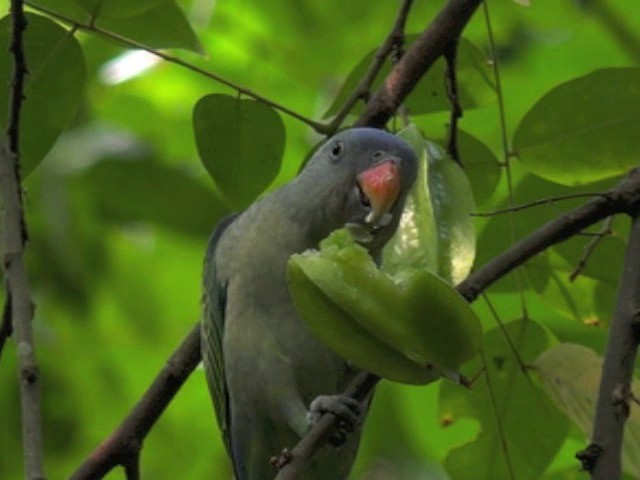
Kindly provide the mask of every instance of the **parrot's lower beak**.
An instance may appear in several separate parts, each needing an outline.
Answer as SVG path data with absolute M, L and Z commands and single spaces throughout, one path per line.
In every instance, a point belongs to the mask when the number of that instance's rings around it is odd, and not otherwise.
M 392 215 L 390 211 L 397 199 L 401 190 L 401 182 L 399 168 L 396 162 L 392 160 L 386 160 L 362 172 L 357 176 L 357 180 L 363 203 L 371 208 L 365 219 L 366 223 L 381 227 L 389 224 L 392 219 Z

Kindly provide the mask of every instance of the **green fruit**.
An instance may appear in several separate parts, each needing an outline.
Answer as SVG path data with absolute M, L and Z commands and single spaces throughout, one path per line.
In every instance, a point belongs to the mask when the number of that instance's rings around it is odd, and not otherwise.
M 403 383 L 420 384 L 428 383 L 443 375 L 458 378 L 456 373 L 462 363 L 472 358 L 480 348 L 481 326 L 470 306 L 448 283 L 426 270 L 406 270 L 393 277 L 378 269 L 366 250 L 355 243 L 347 230 L 338 230 L 322 242 L 319 250 L 292 256 L 289 262 L 289 286 L 298 312 L 317 337 L 344 358 L 361 368 L 383 377 Z

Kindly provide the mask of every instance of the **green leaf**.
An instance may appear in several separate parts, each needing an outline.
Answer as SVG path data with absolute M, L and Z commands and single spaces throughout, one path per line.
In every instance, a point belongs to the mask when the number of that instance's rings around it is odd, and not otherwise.
M 470 214 L 476 210 L 469 182 L 465 174 L 457 164 L 447 157 L 444 151 L 434 143 L 427 141 L 429 160 L 429 186 L 438 233 L 438 255 L 439 263 L 438 274 L 446 280 L 454 284 L 461 282 L 468 274 L 474 262 L 476 241 L 473 220 Z
M 463 168 L 471 186 L 475 202 L 480 205 L 487 201 L 492 195 L 499 183 L 502 171 L 498 160 L 493 152 L 489 147 L 472 135 L 462 130 L 458 130 L 458 147 Z
M 119 0 L 111 6 L 110 0 L 106 0 L 102 7 L 106 11 L 100 10 L 92 23 L 97 27 L 155 49 L 174 48 L 181 48 L 201 53 L 204 49 L 181 9 L 177 6 L 174 0 L 146 0 L 142 3 L 137 1 L 131 3 L 124 0 Z M 91 13 L 97 10 L 100 0 L 34 0 L 30 2 L 36 7 L 41 7 L 82 25 L 89 25 L 92 20 Z
M 143 13 L 151 8 L 159 5 L 172 3 L 171 0 L 138 0 L 134 1 L 128 0 L 75 0 L 80 6 L 95 18 L 116 17 L 124 17 L 137 15 Z
M 599 385 L 602 368 L 602 360 L 595 351 L 583 346 L 569 343 L 562 343 L 542 353 L 534 362 L 534 367 L 548 396 L 561 411 L 580 428 L 586 438 L 590 438 L 593 428 L 593 422 L 598 395 Z M 631 408 L 630 413 L 625 425 L 625 432 L 622 449 L 622 460 L 624 470 L 635 478 L 640 478 L 640 411 L 636 408 Z M 631 387 L 632 392 L 640 392 L 640 381 L 634 378 Z
M 82 181 L 88 183 L 92 191 L 92 197 L 98 210 L 108 221 L 122 223 L 148 221 L 170 228 L 182 233 L 205 237 L 210 234 L 213 227 L 223 216 L 229 213 L 223 202 L 210 190 L 180 169 L 164 165 L 155 160 L 147 158 L 138 160 L 102 160 L 83 175 Z
M 513 145 L 518 157 L 530 171 L 546 179 L 566 185 L 574 185 L 592 182 L 621 174 L 638 164 L 640 156 L 640 144 L 636 141 L 640 133 L 640 67 L 602 69 L 569 81 L 554 88 L 545 95 L 527 112 L 515 131 Z
M 491 69 L 486 57 L 474 44 L 463 38 L 458 45 L 457 72 L 459 95 L 462 108 L 466 110 L 481 107 L 494 100 L 495 96 L 495 88 L 491 79 Z M 446 67 L 445 61 L 441 58 L 435 62 L 429 70 L 422 78 L 407 98 L 405 103 L 411 114 L 419 114 L 450 110 L 451 106 L 447 96 L 444 80 Z M 334 101 L 325 114 L 324 118 L 335 115 L 363 77 L 372 63 L 377 49 L 372 49 L 358 64 L 347 77 Z M 373 92 L 380 87 L 384 78 L 388 75 L 392 68 L 391 61 L 387 59 L 371 88 Z M 406 36 L 406 43 L 409 47 L 419 35 L 414 34 Z M 359 114 L 363 109 L 363 104 L 358 104 L 351 110 L 351 114 Z
M 364 248 L 355 244 L 348 230 L 338 230 L 320 244 L 321 252 L 311 251 L 292 256 L 289 262 L 289 286 L 298 312 L 316 335 L 338 354 L 362 368 L 395 381 L 410 383 L 427 383 L 442 375 L 456 377 L 456 372 L 462 363 L 473 357 L 477 352 L 481 326 L 469 304 L 448 284 L 426 270 L 411 270 L 393 278 L 379 270 Z
M 250 205 L 260 193 L 272 182 L 279 170 L 285 142 L 285 131 L 283 123 L 278 114 L 271 108 L 257 101 L 240 99 L 220 94 L 212 94 L 201 98 L 194 107 L 193 120 L 196 143 L 201 160 L 225 199 L 237 210 Z
M 481 424 L 481 432 L 475 440 L 450 451 L 444 463 L 445 468 L 453 480 L 490 480 L 501 479 L 536 480 L 540 478 L 566 437 L 568 424 L 561 413 L 557 411 L 536 386 L 523 374 L 501 329 L 495 328 L 484 335 L 482 342 L 484 364 L 478 358 L 464 367 L 466 375 L 474 375 L 484 367 L 485 371 L 474 384 L 470 391 L 447 382 L 441 383 L 439 417 L 448 423 L 455 422 L 464 417 L 478 419 Z M 545 329 L 532 320 L 520 320 L 506 324 L 505 329 L 525 365 L 531 362 L 554 341 Z M 502 444 L 506 444 L 507 464 Z
M 56 23 L 44 17 L 26 12 L 28 26 L 24 36 L 24 50 L 29 73 L 26 77 L 24 92 L 25 98 L 22 108 L 20 123 L 21 172 L 24 178 L 30 174 L 52 147 L 61 133 L 67 128 L 75 117 L 83 100 L 86 77 L 85 61 L 78 41 L 66 30 Z M 12 58 L 7 48 L 2 48 L 0 52 L 0 99 L 0 130 L 5 131 L 8 119 L 9 89 L 13 67 Z M 0 19 L 0 45 L 9 45 L 10 17 Z

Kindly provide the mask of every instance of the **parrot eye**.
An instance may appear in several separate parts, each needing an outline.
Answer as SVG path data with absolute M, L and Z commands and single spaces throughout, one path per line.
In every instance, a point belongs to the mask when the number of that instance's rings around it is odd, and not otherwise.
M 334 160 L 335 161 L 341 158 L 344 152 L 344 146 L 343 142 L 339 141 L 336 141 L 333 145 L 330 151 L 330 155 L 333 161 Z

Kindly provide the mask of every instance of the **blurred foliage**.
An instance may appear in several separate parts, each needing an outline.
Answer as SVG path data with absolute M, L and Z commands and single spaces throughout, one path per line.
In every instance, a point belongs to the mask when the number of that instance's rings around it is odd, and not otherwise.
M 313 120 L 327 113 L 349 75 L 386 37 L 400 2 L 282 0 L 278 2 L 219 0 L 33 0 L 33 4 L 85 24 L 93 15 L 96 27 L 112 33 L 111 38 L 69 29 L 68 23 L 30 16 L 32 30 L 27 32 L 28 58 L 39 67 L 29 69 L 22 144 L 31 175 L 25 181 L 27 220 L 30 231 L 28 261 L 37 307 L 34 327 L 42 373 L 46 466 L 50 478 L 65 478 L 122 419 L 199 316 L 201 262 L 209 231 L 232 206 L 244 205 L 264 188 L 272 189 L 291 179 L 320 137 L 303 123 L 280 112 L 263 127 L 287 133 L 268 150 L 274 153 L 252 179 L 249 167 L 242 198 L 225 199 L 225 186 L 238 180 L 200 162 L 197 148 L 203 140 L 209 150 L 228 139 L 194 135 L 194 105 L 207 94 L 238 95 L 234 90 L 196 72 L 125 47 L 115 39 L 122 36 L 157 48 L 172 48 L 171 55 L 248 88 Z M 533 0 L 528 8 L 511 1 L 489 1 L 504 100 L 507 139 L 503 139 L 489 58 L 490 50 L 484 16 L 479 10 L 464 32 L 468 81 L 483 87 L 462 118 L 461 157 L 481 212 L 508 206 L 508 178 L 512 178 L 515 204 L 566 194 L 597 192 L 612 185 L 638 150 L 637 88 L 621 91 L 607 74 L 613 72 L 623 84 L 640 61 L 640 24 L 632 21 L 638 0 Z M 575 282 L 568 279 L 593 237 L 578 236 L 538 257 L 488 291 L 492 307 L 482 297 L 473 305 L 487 332 L 484 339 L 498 338 L 487 352 L 489 377 L 497 386 L 497 410 L 486 401 L 485 379 L 468 395 L 440 382 L 421 388 L 383 382 L 376 394 L 353 479 L 447 479 L 443 464 L 458 479 L 468 463 L 476 468 L 473 478 L 492 478 L 490 461 L 503 459 L 495 421 L 523 433 L 547 424 L 532 412 L 515 414 L 526 406 L 516 389 L 543 395 L 534 378 L 529 382 L 522 375 L 495 324 L 495 312 L 502 319 L 522 319 L 525 303 L 531 330 L 546 332 L 530 345 L 514 343 L 526 362 L 546 346 L 542 338 L 582 344 L 602 353 L 628 228 L 627 220 L 620 217 Z M 229 467 L 215 422 L 202 371 L 197 369 L 146 440 L 142 456 L 143 477 L 157 479 L 229 478 Z M 522 236 L 585 199 L 550 202 L 510 215 L 475 218 L 478 241 L 476 265 L 482 264 Z M 9 341 L 0 364 L 0 479 L 21 479 L 21 453 L 14 343 Z M 573 426 L 567 436 L 557 424 L 548 444 L 536 449 L 536 474 L 553 480 L 583 478 L 572 455 L 586 444 L 584 436 Z M 432 141 L 446 140 L 449 114 L 428 100 L 429 92 L 443 92 L 434 77 L 423 91 L 413 92 L 419 114 L 411 117 Z M 420 33 L 445 0 L 416 0 L 407 24 L 407 33 Z M 611 114 L 621 127 L 612 138 L 604 126 L 593 135 L 575 135 L 573 120 L 579 115 L 582 127 Z M 503 143 L 513 137 L 524 157 L 511 163 L 511 175 L 500 175 L 490 162 L 504 161 Z M 9 56 L 0 52 L 0 126 L 5 123 Z M 541 132 L 561 133 L 559 141 L 544 143 Z M 513 446 L 513 469 L 527 459 Z M 0 41 L 6 44 L 8 21 L 0 20 Z M 515 380 L 509 387 L 495 379 L 505 372 Z M 506 327 L 514 335 L 523 329 L 521 321 Z M 243 138 L 265 134 L 259 124 Z M 123 478 L 122 471 L 113 471 L 107 478 Z M 0 11 L 7 12 L 8 0 L 0 0 Z M 461 76 L 462 92 L 472 93 Z M 490 455 L 482 448 L 491 437 Z M 399 129 L 400 118 L 389 123 Z

